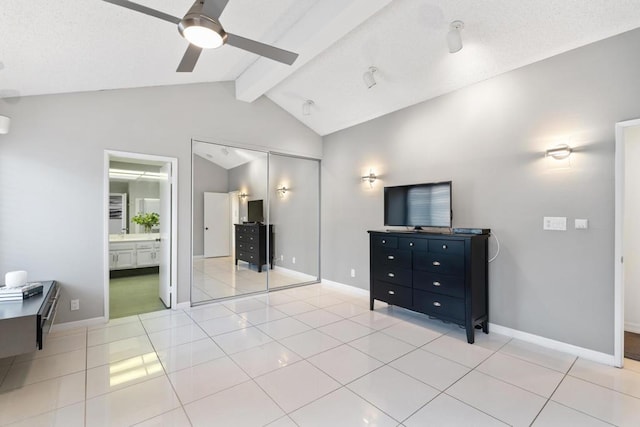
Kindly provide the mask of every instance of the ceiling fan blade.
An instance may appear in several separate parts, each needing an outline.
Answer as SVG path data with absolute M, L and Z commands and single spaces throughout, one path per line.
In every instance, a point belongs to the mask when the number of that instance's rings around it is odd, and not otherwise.
M 292 65 L 298 57 L 298 54 L 259 42 L 236 35 L 227 33 L 227 44 L 231 45 L 236 47 L 259 55 L 288 65 Z
M 185 53 L 177 69 L 177 72 L 192 72 L 197 62 L 202 51 L 202 48 L 198 47 L 194 45 L 190 44 Z
M 173 16 L 151 8 L 135 3 L 131 2 L 127 0 L 103 0 L 105 2 L 124 7 L 141 13 L 161 19 L 175 24 L 178 24 L 181 20 L 180 18 Z
M 203 11 L 204 14 L 216 20 L 219 20 L 220 16 L 224 10 L 229 0 L 204 0 Z

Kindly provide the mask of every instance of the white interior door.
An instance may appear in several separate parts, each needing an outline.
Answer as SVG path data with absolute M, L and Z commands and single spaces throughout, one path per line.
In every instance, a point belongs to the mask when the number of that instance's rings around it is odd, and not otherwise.
M 230 213 L 229 194 L 225 193 L 218 193 L 204 192 L 204 257 L 221 257 L 230 255 Z
M 172 184 L 172 176 L 171 163 L 167 163 L 162 166 L 160 171 L 166 178 L 160 180 L 160 234 L 159 273 L 159 296 L 165 306 L 171 308 L 171 295 L 172 289 L 171 276 L 171 230 L 172 220 L 171 216 L 172 196 L 171 186 Z
M 235 229 L 234 224 L 239 224 L 240 219 L 239 214 L 239 204 L 238 191 L 229 192 L 230 208 L 230 224 L 229 222 L 230 230 L 230 240 L 231 254 L 235 254 Z

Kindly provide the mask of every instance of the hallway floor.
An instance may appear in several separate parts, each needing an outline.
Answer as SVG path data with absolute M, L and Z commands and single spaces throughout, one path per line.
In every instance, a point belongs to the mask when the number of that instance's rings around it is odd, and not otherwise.
M 182 310 L 167 310 L 113 320 L 109 324 L 51 333 L 43 351 L 0 360 L 0 425 L 5 426 L 234 426 L 294 427 L 299 426 L 514 426 L 640 426 L 640 363 L 627 360 L 625 369 L 617 369 L 500 335 L 477 332 L 475 345 L 468 345 L 463 329 L 377 302 L 375 312 L 368 311 L 368 296 L 351 288 L 317 284 Z
M 640 334 L 633 333 L 625 331 L 624 334 L 624 357 L 638 361 L 640 361 Z
M 110 299 L 109 303 L 110 319 L 115 319 L 128 316 L 152 312 L 166 309 L 159 297 L 159 274 L 149 274 L 143 275 L 110 279 L 109 284 Z

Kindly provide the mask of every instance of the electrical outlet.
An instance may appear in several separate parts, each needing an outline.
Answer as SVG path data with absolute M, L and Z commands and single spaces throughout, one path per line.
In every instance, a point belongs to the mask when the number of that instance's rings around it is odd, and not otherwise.
M 70 301 L 71 308 L 70 306 L 71 311 L 74 311 L 79 310 L 79 299 L 74 299 Z
M 567 229 L 566 222 L 567 224 L 567 217 L 543 217 L 543 230 L 566 231 Z
M 356 275 L 355 269 L 352 268 L 350 272 L 352 278 L 357 276 Z
M 292 259 L 292 263 L 295 264 L 296 263 L 296 259 L 294 256 Z

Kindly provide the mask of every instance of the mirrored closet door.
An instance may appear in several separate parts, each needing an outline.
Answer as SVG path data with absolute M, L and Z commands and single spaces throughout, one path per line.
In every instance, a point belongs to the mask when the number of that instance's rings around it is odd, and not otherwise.
M 192 141 L 192 186 L 193 208 L 192 214 L 193 246 L 191 300 L 193 304 L 262 292 L 277 288 L 317 282 L 319 278 L 319 161 L 200 141 Z
M 269 178 L 271 195 L 269 206 L 269 221 L 273 225 L 276 237 L 274 242 L 275 266 L 269 278 L 269 289 L 305 283 L 311 283 L 319 281 L 319 225 L 320 203 L 319 193 L 320 189 L 320 166 L 318 160 L 302 158 L 278 154 L 269 154 Z

